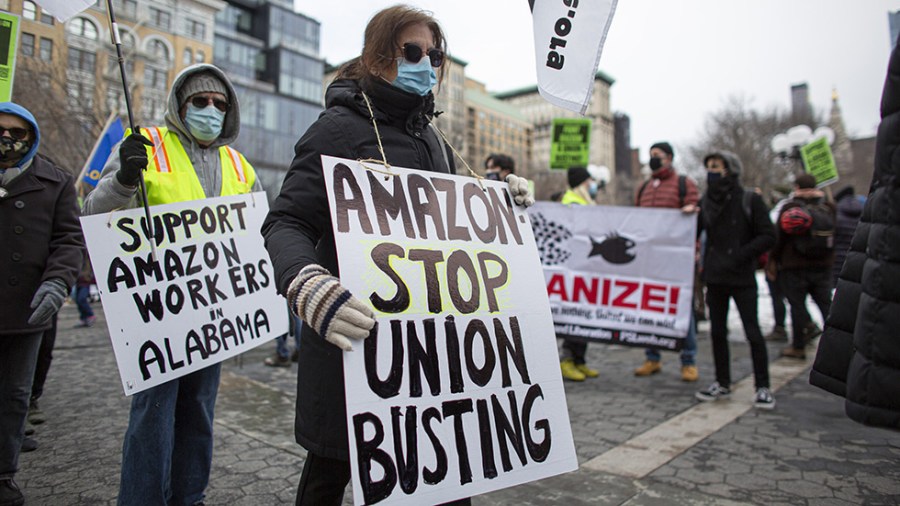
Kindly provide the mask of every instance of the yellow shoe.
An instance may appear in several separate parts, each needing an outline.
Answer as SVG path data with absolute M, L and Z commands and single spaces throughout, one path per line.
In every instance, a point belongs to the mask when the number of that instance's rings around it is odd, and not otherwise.
M 684 365 L 681 369 L 681 377 L 682 381 L 689 382 L 694 382 L 698 380 L 698 368 L 694 365 Z
M 586 378 L 595 378 L 599 376 L 599 371 L 590 368 L 585 364 L 576 364 L 575 366 L 577 370 L 581 372 Z
M 571 359 L 564 359 L 560 364 L 563 378 L 573 381 L 581 382 L 585 380 L 585 374 L 580 371 Z
M 649 376 L 657 373 L 661 371 L 661 366 L 659 361 L 646 360 L 643 365 L 638 368 L 634 371 L 635 376 Z

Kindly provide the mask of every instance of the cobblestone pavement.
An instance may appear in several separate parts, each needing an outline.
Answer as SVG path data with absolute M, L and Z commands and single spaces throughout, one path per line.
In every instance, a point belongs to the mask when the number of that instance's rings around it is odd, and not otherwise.
M 670 504 L 795 504 L 799 505 L 900 504 L 900 433 L 861 426 L 844 417 L 842 400 L 807 384 L 808 368 L 776 392 L 777 408 L 770 412 L 750 410 L 643 477 L 636 478 L 582 468 L 575 472 L 474 498 L 475 505 L 601 504 L 657 505 Z M 66 305 L 60 313 L 59 330 L 53 364 L 41 405 L 49 420 L 37 428 L 38 450 L 22 454 L 17 479 L 31 505 L 114 505 L 118 488 L 121 441 L 127 424 L 129 401 L 122 392 L 102 313 L 93 329 L 72 329 L 78 318 L 74 305 Z M 259 505 L 292 504 L 305 453 L 292 439 L 296 368 L 264 367 L 263 360 L 274 351 L 274 344 L 268 343 L 224 364 L 216 414 L 214 459 L 207 505 Z M 696 406 L 692 393 L 714 379 L 707 327 L 700 326 L 698 363 L 701 381 L 692 384 L 680 382 L 678 356 L 665 355 L 662 373 L 648 378 L 635 378 L 631 371 L 644 360 L 641 349 L 590 345 L 587 360 L 601 371 L 600 378 L 565 386 L 579 461 L 583 464 Z M 738 323 L 733 323 L 731 344 L 734 382 L 750 375 L 751 363 Z M 770 360 L 777 356 L 782 343 L 770 345 Z M 764 301 L 760 302 L 764 330 L 768 330 Z M 751 404 L 751 397 L 736 397 L 729 402 Z M 353 503 L 348 490 L 344 504 Z

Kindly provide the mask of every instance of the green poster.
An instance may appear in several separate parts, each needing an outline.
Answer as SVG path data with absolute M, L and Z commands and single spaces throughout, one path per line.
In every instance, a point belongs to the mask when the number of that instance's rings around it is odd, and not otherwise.
M 0 12 L 0 101 L 10 101 L 12 96 L 13 82 L 15 67 L 17 43 L 19 17 L 15 15 L 5 12 Z
M 552 122 L 550 157 L 550 169 L 561 169 L 565 170 L 573 166 L 587 167 L 589 161 L 592 120 L 586 119 L 555 118 Z
M 800 151 L 806 172 L 814 176 L 819 187 L 836 182 L 838 178 L 837 168 L 828 142 L 823 136 L 802 147 Z

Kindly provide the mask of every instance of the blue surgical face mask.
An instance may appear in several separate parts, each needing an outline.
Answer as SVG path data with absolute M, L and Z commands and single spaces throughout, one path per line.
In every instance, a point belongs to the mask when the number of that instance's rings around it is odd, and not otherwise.
M 592 198 L 596 197 L 599 188 L 598 187 L 598 183 L 595 181 L 591 181 L 589 184 L 588 192 L 591 197 Z
M 424 57 L 417 63 L 411 63 L 403 58 L 398 59 L 398 73 L 397 77 L 391 84 L 407 92 L 423 96 L 427 95 L 432 89 L 437 82 L 437 77 L 428 57 Z
M 197 108 L 192 104 L 188 104 L 184 120 L 187 127 L 190 133 L 198 142 L 205 143 L 209 143 L 218 138 L 222 131 L 225 115 L 226 113 L 219 110 L 211 104 L 203 108 Z
M 711 185 L 720 180 L 723 176 L 724 175 L 720 172 L 708 172 L 707 175 L 707 181 L 708 185 Z

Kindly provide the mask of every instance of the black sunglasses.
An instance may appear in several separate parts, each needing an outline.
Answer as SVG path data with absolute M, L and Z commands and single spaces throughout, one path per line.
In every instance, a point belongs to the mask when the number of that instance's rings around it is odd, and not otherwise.
M 441 67 L 444 59 L 444 52 L 437 48 L 433 48 L 424 53 L 423 49 L 418 45 L 413 43 L 405 43 L 402 48 L 405 59 L 411 63 L 418 63 L 426 53 L 429 58 L 431 65 L 436 68 Z
M 223 112 L 227 112 L 229 105 L 227 101 L 210 97 L 196 96 L 191 99 L 191 103 L 194 107 L 202 109 L 207 107 L 211 101 L 215 108 Z
M 19 140 L 24 140 L 28 136 L 29 132 L 27 129 L 18 127 L 8 128 L 0 126 L 0 136 L 7 131 L 12 139 Z

